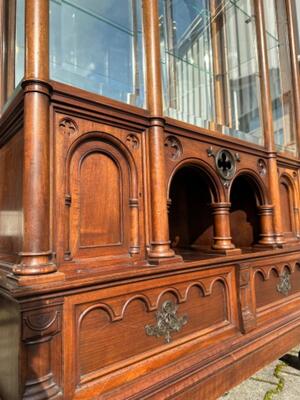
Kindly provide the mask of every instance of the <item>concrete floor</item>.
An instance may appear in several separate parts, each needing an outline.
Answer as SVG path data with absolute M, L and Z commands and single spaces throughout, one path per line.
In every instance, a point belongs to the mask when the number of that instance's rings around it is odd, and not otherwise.
M 300 363 L 298 356 L 300 345 L 287 354 L 281 359 L 274 362 L 258 372 L 253 376 L 242 383 L 217 400 L 300 400 Z

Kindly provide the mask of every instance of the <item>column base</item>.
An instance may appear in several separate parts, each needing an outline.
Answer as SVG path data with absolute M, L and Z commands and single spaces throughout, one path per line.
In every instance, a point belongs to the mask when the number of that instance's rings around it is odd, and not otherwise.
M 40 400 L 55 399 L 62 393 L 60 388 L 54 380 L 53 374 L 51 372 L 46 376 L 41 378 L 35 379 L 26 383 L 25 387 L 25 391 L 23 395 L 22 400 L 33 400 L 31 399 Z
M 32 286 L 40 284 L 45 284 L 54 282 L 63 281 L 65 280 L 65 274 L 61 272 L 55 272 L 46 274 L 32 275 L 16 275 L 15 273 L 11 273 L 7 275 L 7 278 L 13 281 L 14 281 L 17 286 Z
M 170 245 L 170 241 L 162 241 L 160 242 L 151 242 L 150 244 L 150 248 L 148 251 L 148 258 L 151 259 L 160 259 L 171 258 L 175 257 L 175 253 L 173 249 L 171 249 Z
M 174 252 L 174 256 L 170 257 L 159 257 L 152 257 L 148 256 L 148 263 L 151 265 L 166 265 L 183 262 L 183 258 L 179 255 L 176 255 Z
M 275 239 L 277 247 L 282 248 L 286 245 L 286 242 L 282 234 L 275 234 Z
M 238 255 L 242 253 L 242 250 L 238 248 L 233 247 L 233 248 L 224 249 L 220 248 L 214 248 L 212 245 L 212 249 L 214 253 L 226 255 Z
M 46 274 L 53 273 L 57 271 L 57 267 L 56 264 L 49 262 L 50 263 L 42 264 L 29 264 L 29 265 L 21 263 L 13 266 L 13 273 L 16 275 L 24 276 L 33 275 L 41 275 Z
M 261 250 L 266 249 L 274 249 L 278 248 L 278 245 L 275 243 L 257 243 L 252 246 L 255 249 Z

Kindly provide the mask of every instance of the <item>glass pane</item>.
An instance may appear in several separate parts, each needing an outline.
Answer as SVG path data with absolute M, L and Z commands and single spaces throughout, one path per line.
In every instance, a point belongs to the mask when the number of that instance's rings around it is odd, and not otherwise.
M 165 113 L 169 116 L 200 126 L 217 130 L 230 135 L 258 144 L 263 145 L 263 137 L 260 118 L 259 85 L 255 22 L 253 17 L 252 0 L 223 1 L 219 0 L 160 0 L 160 14 L 162 69 L 164 89 Z
M 25 20 L 24 22 L 25 16 L 25 0 L 17 0 L 16 9 L 16 25 L 15 48 L 15 88 L 20 82 L 24 76 L 24 54 L 25 44 L 24 33 L 25 29 L 24 26 Z
M 265 22 L 268 52 L 268 57 L 270 76 L 272 103 L 274 132 L 275 143 L 277 150 L 296 154 L 296 145 L 294 119 L 294 109 L 292 89 L 291 74 L 287 25 L 287 19 L 284 1 L 280 0 L 264 0 Z
M 296 24 L 295 24 L 297 31 L 297 43 L 298 57 L 300 54 L 300 2 L 299 0 L 295 0 L 295 10 L 296 16 L 295 20 Z M 299 60 L 299 57 L 298 58 Z
M 2 46 L 3 51 L 0 57 L 0 62 L 2 62 L 2 68 L 3 79 L 0 96 L 1 96 L 0 102 L 2 107 L 2 112 L 5 110 L 11 99 L 15 91 L 15 89 L 20 83 L 24 76 L 25 63 L 24 54 L 25 41 L 24 38 L 25 16 L 25 0 L 5 0 L 3 3 L 3 8 L 4 16 L 2 29 L 3 47 Z
M 124 102 L 142 107 L 144 106 L 143 65 L 142 25 L 141 18 L 141 0 L 51 0 L 50 11 L 50 73 L 52 79 L 62 82 Z
M 214 84 L 211 37 L 210 18 L 209 0 L 201 1 L 197 0 L 179 1 L 165 0 L 160 2 L 161 56 L 164 91 L 165 111 L 168 116 L 201 126 L 209 127 L 209 122 L 213 121 L 215 108 L 214 99 Z

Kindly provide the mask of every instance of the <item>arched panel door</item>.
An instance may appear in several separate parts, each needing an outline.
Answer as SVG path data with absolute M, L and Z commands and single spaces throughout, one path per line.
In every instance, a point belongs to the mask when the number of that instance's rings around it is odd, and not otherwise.
M 129 212 L 129 186 L 130 182 L 129 167 L 126 160 L 116 147 L 106 141 L 93 139 L 84 142 L 77 147 L 71 159 L 70 166 L 70 176 L 69 187 L 71 199 L 69 218 L 69 247 L 72 258 L 98 257 L 120 255 L 128 255 L 129 249 L 129 233 L 130 229 Z
M 281 208 L 282 220 L 283 232 L 286 238 L 293 237 L 295 230 L 294 217 L 293 213 L 294 209 L 292 187 L 286 179 L 282 178 L 280 181 L 280 194 Z

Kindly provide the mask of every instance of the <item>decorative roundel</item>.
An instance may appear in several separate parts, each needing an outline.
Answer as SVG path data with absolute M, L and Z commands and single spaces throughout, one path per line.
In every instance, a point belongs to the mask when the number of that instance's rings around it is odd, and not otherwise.
M 223 179 L 228 180 L 232 179 L 236 171 L 236 160 L 235 158 L 230 151 L 224 149 L 220 149 L 222 150 L 219 150 L 215 157 L 215 161 L 217 170 L 219 174 Z
M 179 139 L 174 136 L 168 136 L 165 140 L 165 144 L 164 142 L 166 153 L 169 159 L 175 160 L 179 159 L 182 155 L 183 151 L 182 145 Z

